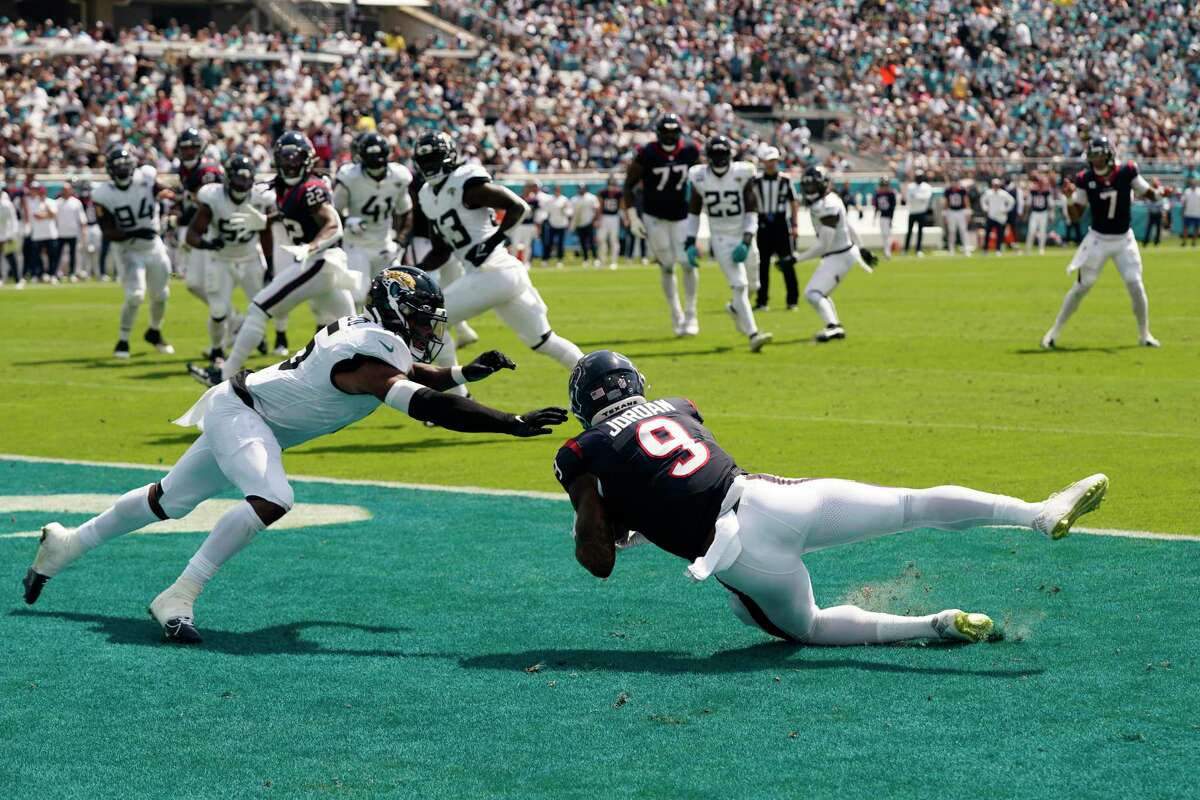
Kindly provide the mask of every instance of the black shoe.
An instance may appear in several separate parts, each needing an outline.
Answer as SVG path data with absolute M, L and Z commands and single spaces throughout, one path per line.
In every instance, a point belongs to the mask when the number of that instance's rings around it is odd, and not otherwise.
M 167 620 L 163 626 L 163 640 L 168 643 L 181 644 L 198 644 L 202 642 L 202 638 L 195 627 L 193 619 L 189 617 L 175 617 Z M 153 613 L 147 608 L 148 612 L 153 619 Z
M 221 369 L 214 365 L 206 366 L 202 366 L 189 362 L 186 365 L 187 373 L 203 385 L 210 388 L 219 384 L 223 381 L 221 373 Z
M 824 343 L 839 339 L 844 339 L 846 335 L 842 326 L 835 324 L 830 324 L 824 329 L 816 334 L 815 339 L 818 343 Z
M 128 341 L 123 340 L 119 340 L 114 348 L 113 357 L 119 359 L 130 359 L 130 350 Z
M 286 332 L 277 330 L 275 338 L 274 349 L 275 354 L 285 356 L 290 353 Z
M 165 341 L 161 333 L 158 329 L 148 328 L 143 337 L 145 341 L 155 347 L 160 354 L 169 355 L 174 354 L 175 351 L 172 345 Z
M 27 571 L 26 575 L 23 580 L 24 594 L 24 602 L 31 605 L 35 603 L 39 597 L 45 585 L 50 578 L 42 574 L 38 574 L 31 566 Z
M 265 337 L 257 344 L 257 352 L 261 355 L 266 355 L 268 352 L 268 345 Z

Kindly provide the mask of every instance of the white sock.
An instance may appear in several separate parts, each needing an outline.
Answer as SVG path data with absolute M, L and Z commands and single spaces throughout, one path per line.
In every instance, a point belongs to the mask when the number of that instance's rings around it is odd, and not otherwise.
M 670 311 L 672 319 L 672 323 L 676 325 L 680 324 L 683 319 L 683 312 L 680 303 L 677 286 L 673 272 L 665 269 L 660 269 L 660 283 Z
M 119 337 L 121 341 L 129 341 L 133 327 L 141 302 L 140 300 L 134 300 L 127 297 L 122 306 L 120 314 L 119 331 Z
M 904 522 L 907 529 L 931 527 L 943 530 L 963 530 L 986 525 L 1015 525 L 1028 528 L 1042 508 L 1043 503 L 1029 503 L 1012 497 L 984 492 L 960 486 L 947 485 L 918 490 L 910 490 L 905 498 Z
M 222 368 L 222 378 L 227 379 L 240 372 L 250 354 L 262 340 L 266 328 L 267 316 L 257 305 L 252 304 L 246 314 L 232 347 Z
M 687 318 L 695 318 L 697 314 L 698 289 L 700 280 L 699 268 L 684 267 L 682 279 L 684 288 L 684 310 Z
M 193 581 L 202 588 L 223 564 L 246 546 L 258 532 L 266 527 L 249 502 L 243 502 L 233 507 L 220 518 L 197 552 L 189 561 L 180 578 Z
M 286 335 L 288 328 L 288 315 L 286 314 L 273 317 L 275 331 L 278 333 L 282 333 Z
M 1143 339 L 1150 335 L 1148 310 L 1148 298 L 1141 279 L 1125 284 L 1130 297 L 1133 311 L 1138 324 L 1139 334 Z
M 733 289 L 732 306 L 736 315 L 735 325 L 740 332 L 747 335 L 754 334 L 757 330 L 756 322 L 749 299 L 748 287 L 742 286 Z
M 552 332 L 548 338 L 540 345 L 535 348 L 535 352 L 549 357 L 557 361 L 569 370 L 573 369 L 577 362 L 583 358 L 583 353 L 574 343 Z
M 1065 295 L 1060 311 L 1051 330 L 1051 338 L 1056 338 L 1065 324 L 1078 308 L 1084 296 L 1088 293 L 1089 289 L 1084 287 L 1082 283 L 1076 283 Z
M 805 297 L 817 312 L 820 316 L 827 326 L 840 324 L 834 303 L 830 298 L 816 291 L 805 292 Z
M 158 516 L 151 510 L 148 500 L 152 484 L 128 492 L 123 495 L 108 509 L 97 516 L 90 519 L 77 528 L 75 534 L 82 548 L 81 553 L 90 550 L 111 539 L 139 529 L 159 520 Z
M 851 605 L 819 609 L 809 634 L 804 641 L 809 644 L 832 646 L 849 646 L 867 644 L 883 644 L 914 639 L 940 638 L 933 626 L 938 614 L 911 617 L 868 611 Z

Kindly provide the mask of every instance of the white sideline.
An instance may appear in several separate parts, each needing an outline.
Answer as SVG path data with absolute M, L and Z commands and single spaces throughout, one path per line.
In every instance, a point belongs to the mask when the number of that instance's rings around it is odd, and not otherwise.
M 569 500 L 565 494 L 527 490 L 517 490 L 464 486 L 450 486 L 392 481 L 361 479 L 350 479 L 294 475 L 289 474 L 289 479 L 302 482 L 357 486 L 375 486 L 385 488 L 419 490 L 437 492 L 475 495 L 521 497 L 562 502 Z M 163 465 L 40 457 L 0 453 L 0 461 L 12 461 L 32 463 L 55 463 L 88 466 L 142 469 L 165 472 L 170 467 Z M 1167 533 L 1139 530 L 1084 528 L 1073 528 L 1071 534 L 1079 534 L 1126 538 L 1172 541 L 1200 542 L 1200 535 Z

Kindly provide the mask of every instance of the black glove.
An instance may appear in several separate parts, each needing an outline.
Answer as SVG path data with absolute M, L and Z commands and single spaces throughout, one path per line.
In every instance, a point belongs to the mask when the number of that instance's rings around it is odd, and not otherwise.
M 516 364 L 500 351 L 492 350 L 484 353 L 468 364 L 462 367 L 463 376 L 470 382 L 479 381 L 502 369 L 516 370 Z
M 473 265 L 477 267 L 481 266 L 498 246 L 507 243 L 507 238 L 503 232 L 498 231 L 486 240 L 467 251 L 465 258 Z
M 215 239 L 217 240 L 207 241 L 203 240 L 197 249 L 214 251 L 223 249 L 225 242 L 222 238 Z
M 137 229 L 127 233 L 127 237 L 145 240 L 154 240 L 158 235 L 156 232 L 148 229 Z
M 567 420 L 567 409 L 556 407 L 549 407 L 514 416 L 515 422 L 514 429 L 510 431 L 511 435 L 524 438 L 548 434 L 552 432 L 551 426 L 562 424 Z
M 877 263 L 878 259 L 873 252 L 865 248 L 860 248 L 860 254 L 864 262 L 869 266 L 873 268 Z

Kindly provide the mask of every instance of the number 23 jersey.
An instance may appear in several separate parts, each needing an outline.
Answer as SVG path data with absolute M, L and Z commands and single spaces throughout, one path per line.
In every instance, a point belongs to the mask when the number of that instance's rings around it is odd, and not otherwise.
M 607 515 L 620 526 L 639 532 L 660 548 L 690 561 L 703 556 L 724 498 L 735 478 L 742 473 L 730 455 L 721 448 L 704 425 L 696 406 L 683 397 L 672 397 L 639 404 L 588 429 L 564 444 L 559 450 L 554 463 L 556 476 L 565 489 L 586 472 L 598 477 Z
M 418 192 L 419 205 L 429 221 L 431 232 L 440 239 L 465 263 L 469 263 L 463 256 L 467 250 L 491 237 L 498 228 L 491 208 L 483 207 L 472 209 L 465 206 L 463 199 L 465 191 L 475 186 L 490 182 L 491 178 L 482 165 L 467 164 L 458 166 L 437 188 L 427 181 Z
M 699 193 L 704 212 L 708 215 L 710 230 L 714 233 L 726 235 L 740 235 L 743 231 L 743 221 L 745 210 L 744 195 L 745 187 L 755 179 L 755 168 L 747 162 L 732 162 L 723 174 L 716 174 L 708 164 L 693 165 L 689 171 L 689 180 L 694 191 Z

